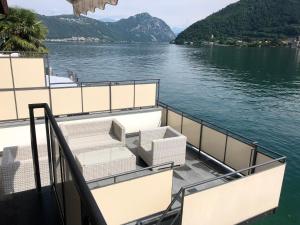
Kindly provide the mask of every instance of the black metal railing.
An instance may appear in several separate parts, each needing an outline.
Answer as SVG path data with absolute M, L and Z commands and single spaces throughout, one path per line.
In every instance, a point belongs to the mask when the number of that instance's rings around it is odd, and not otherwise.
M 64 114 L 54 115 L 57 116 L 64 116 L 88 114 L 91 113 L 114 112 L 122 110 L 126 110 L 143 109 L 157 107 L 159 102 L 160 83 L 160 79 L 148 79 L 146 80 L 130 80 L 110 81 L 88 82 L 73 82 L 55 83 L 51 83 L 48 87 L 44 87 L 16 88 L 9 88 L 1 89 L 0 87 L 0 92 L 8 92 L 12 91 L 14 94 L 14 101 L 11 105 L 15 104 L 15 119 L 4 120 L 0 118 L 0 122 L 5 122 L 19 120 L 23 120 L 27 119 L 21 116 L 20 115 L 20 109 L 18 108 L 19 104 L 17 97 L 17 93 L 20 91 L 47 90 L 49 91 L 48 96 L 47 102 L 49 102 L 49 106 L 52 111 L 53 109 L 53 103 L 54 101 L 52 91 L 57 89 L 80 88 L 80 100 L 79 98 L 81 109 L 79 112 L 71 112 Z M 98 87 L 101 86 L 105 86 L 109 87 L 109 95 L 108 93 L 109 100 L 109 105 L 107 109 L 98 111 L 90 111 L 85 109 L 84 100 L 85 100 L 83 92 L 84 88 L 93 87 Z M 129 108 L 114 109 L 112 105 L 112 87 L 121 85 L 133 85 L 133 95 L 132 104 Z M 139 107 L 136 103 L 136 85 L 140 85 L 143 84 L 156 84 L 156 92 L 155 101 L 154 105 L 145 106 Z M 97 104 L 97 102 L 94 103 Z
M 144 219 L 139 220 L 139 224 L 154 224 L 158 225 L 162 224 L 166 221 L 168 221 L 168 224 L 173 224 L 177 221 L 180 225 L 180 221 L 178 222 L 182 214 L 182 210 L 184 198 L 187 194 L 189 189 L 193 189 L 193 194 L 207 189 L 215 187 L 218 185 L 224 184 L 243 177 L 248 176 L 257 172 L 256 170 L 260 169 L 264 170 L 278 165 L 279 164 L 284 164 L 286 161 L 286 157 L 274 151 L 268 149 L 251 140 L 233 132 L 226 129 L 220 127 L 209 122 L 194 117 L 188 114 L 166 104 L 159 101 L 159 105 L 165 110 L 165 118 L 162 119 L 162 125 L 170 125 L 168 121 L 168 109 L 175 113 L 181 118 L 177 121 L 181 121 L 177 128 L 182 134 L 183 130 L 183 118 L 189 119 L 199 124 L 201 128 L 201 131 L 199 131 L 199 146 L 196 146 L 190 143 L 189 143 L 194 149 L 198 149 L 198 153 L 203 153 L 214 159 L 214 160 L 231 168 L 233 172 L 229 172 L 223 175 L 219 176 L 209 179 L 184 186 L 183 186 L 173 198 L 170 204 L 167 209 L 158 215 Z M 210 155 L 201 149 L 202 135 L 202 131 L 204 125 L 219 132 L 226 135 L 226 141 L 228 136 L 248 145 L 253 146 L 251 152 L 251 156 L 249 160 L 249 166 L 242 169 L 236 169 L 226 164 L 225 160 L 222 161 Z M 268 160 L 262 163 L 257 163 L 258 154 L 265 156 Z M 197 187 L 205 185 L 211 183 L 213 184 L 211 186 L 197 189 Z M 225 143 L 224 160 L 226 156 L 227 141 Z M 179 207 L 174 208 L 175 202 L 179 202 Z M 174 211 L 173 217 L 169 218 L 170 213 Z M 217 181 L 223 181 L 219 184 L 214 184 Z
M 34 166 L 36 186 L 37 191 L 40 192 L 42 188 L 41 186 L 41 182 L 37 141 L 34 110 L 39 109 L 44 110 L 45 114 L 46 137 L 47 141 L 48 155 L 50 175 L 50 182 L 53 188 L 62 220 L 65 225 L 69 225 L 74 224 L 75 219 L 77 224 L 79 219 L 81 225 L 106 225 L 105 220 L 92 194 L 85 181 L 85 180 L 76 163 L 73 155 L 48 105 L 46 104 L 29 104 L 30 120 L 31 142 Z
M 227 163 L 226 159 L 228 159 L 228 138 L 231 138 L 242 143 L 252 148 L 249 155 L 248 164 L 243 167 L 244 168 L 248 168 L 248 167 L 256 165 L 257 159 L 258 154 L 261 154 L 271 159 L 269 160 L 280 158 L 285 156 L 278 153 L 268 149 L 258 144 L 257 142 L 243 136 L 235 133 L 227 129 L 222 128 L 216 125 L 206 121 L 202 119 L 195 118 L 195 117 L 187 113 L 166 104 L 162 102 L 159 102 L 159 106 L 166 110 L 164 119 L 166 123 L 162 125 L 170 125 L 169 120 L 168 122 L 169 116 L 169 112 L 171 111 L 177 114 L 180 118 L 179 127 L 182 127 L 177 131 L 183 133 L 183 123 L 184 117 L 196 123 L 200 126 L 199 137 L 199 142 L 197 147 L 191 143 L 188 144 L 197 149 L 198 149 L 199 153 L 204 153 L 218 162 L 225 165 L 233 170 L 238 170 L 243 169 L 241 168 L 234 168 L 236 167 Z M 222 153 L 222 158 L 217 158 L 206 151 L 202 148 L 203 144 L 203 127 L 207 127 L 224 135 L 226 139 Z M 252 170 L 243 170 L 254 174 L 255 168 Z M 243 175 L 248 175 L 247 173 Z
M 0 51 L 1 57 L 1 58 L 18 57 L 25 58 L 23 57 L 28 58 L 34 58 L 39 57 L 37 58 L 43 57 L 48 55 L 47 53 L 43 53 L 30 51 Z
M 184 202 L 184 197 L 188 195 L 194 194 L 208 189 L 216 187 L 216 186 L 228 183 L 228 178 L 230 178 L 230 182 L 234 180 L 241 179 L 241 177 L 237 175 L 242 174 L 252 174 L 252 171 L 255 171 L 255 169 L 267 166 L 270 166 L 275 163 L 282 162 L 280 163 L 285 163 L 287 157 L 283 156 L 273 160 L 243 169 L 212 178 L 206 180 L 183 186 L 175 196 L 170 204 L 166 210 L 162 213 L 160 218 L 157 221 L 156 225 L 161 225 L 162 223 L 166 218 L 166 217 L 171 210 L 177 200 L 180 201 L 180 206 L 181 210 L 175 209 L 178 211 L 172 219 L 173 222 L 179 218 L 182 214 L 182 209 Z M 197 189 L 197 187 L 203 186 L 216 181 L 220 181 L 219 184 L 212 184 L 210 187 L 209 185 L 206 187 Z M 188 191 L 192 189 L 194 189 L 193 190 L 192 194 Z
M 88 87 L 95 87 L 108 86 L 109 88 L 109 109 L 102 111 L 94 111 L 91 113 L 106 112 L 112 112 L 122 110 L 135 109 L 139 109 L 153 107 L 153 106 L 154 105 L 150 106 L 141 107 L 137 106 L 135 101 L 136 97 L 136 85 L 147 84 L 156 84 L 156 91 L 155 104 L 154 106 L 158 106 L 159 102 L 160 84 L 160 79 L 140 79 L 136 80 L 123 80 L 105 81 L 101 81 L 81 82 L 51 83 L 49 86 L 49 92 L 51 92 L 51 88 L 54 89 L 73 88 L 76 84 L 76 88 L 77 87 L 81 89 L 81 100 L 82 112 L 80 113 L 89 113 L 84 110 L 83 88 Z M 133 102 L 132 107 L 127 108 L 123 109 L 113 109 L 112 104 L 112 87 L 115 86 L 119 86 L 122 85 L 133 85 Z M 50 97 L 50 106 L 52 109 L 52 101 Z M 72 85 L 73 83 L 74 86 L 62 86 L 65 85 Z M 62 87 L 57 87 L 58 85 L 63 85 L 61 86 Z M 79 113 L 74 113 L 74 115 L 78 114 Z
M 128 181 L 134 179 L 138 179 L 138 178 L 163 172 L 174 168 L 174 162 L 165 162 L 167 163 L 163 163 L 135 170 L 125 172 L 114 175 L 109 176 L 97 179 L 91 180 L 86 183 L 89 185 L 94 185 L 90 188 L 93 189 L 100 187 L 99 186 L 103 187 L 104 186 L 100 183 L 104 181 L 110 180 L 113 182 L 105 185 L 110 185 L 115 184 L 121 182 Z M 142 174 L 138 175 L 135 174 L 138 174 L 147 171 L 151 171 L 151 170 L 153 171 L 146 174 Z M 130 175 L 134 175 L 137 175 L 136 176 L 131 177 Z M 119 178 L 124 178 L 122 179 L 117 179 Z

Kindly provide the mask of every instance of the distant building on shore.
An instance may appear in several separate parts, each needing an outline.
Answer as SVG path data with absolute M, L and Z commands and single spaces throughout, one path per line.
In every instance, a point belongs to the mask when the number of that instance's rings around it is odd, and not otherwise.
M 291 47 L 294 48 L 300 48 L 300 36 L 293 38 L 289 38 L 283 43 L 285 43 Z

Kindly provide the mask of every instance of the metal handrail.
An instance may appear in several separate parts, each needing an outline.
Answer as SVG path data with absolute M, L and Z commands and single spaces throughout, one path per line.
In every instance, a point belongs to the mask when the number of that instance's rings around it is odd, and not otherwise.
M 19 58 L 23 58 L 27 57 L 30 58 L 43 57 L 43 58 L 48 56 L 48 53 L 31 52 L 29 50 L 28 52 L 24 51 L 0 51 L 0 54 L 4 54 L 4 55 L 0 57 L 3 58 L 9 58 L 11 57 L 16 58 L 14 57 Z M 13 54 L 16 53 L 20 55 L 17 56 L 12 56 L 12 54 Z
M 255 141 L 251 140 L 253 139 L 247 138 L 230 130 L 225 128 L 221 127 L 220 126 L 208 121 L 204 120 L 205 119 L 200 119 L 190 114 L 179 109 L 169 105 L 165 103 L 160 101 L 161 102 L 159 102 L 162 107 L 164 106 L 171 110 L 179 113 L 184 115 L 198 123 L 210 126 L 210 128 L 217 128 L 219 132 L 223 133 L 224 134 L 231 134 L 238 137 L 242 138 L 248 141 L 247 144 L 251 144 Z
M 180 196 L 182 193 L 183 195 L 185 190 L 182 187 L 177 194 L 176 194 L 171 202 L 167 208 L 163 213 L 159 220 L 158 221 L 156 225 L 160 225 L 163 220 L 167 214 L 172 208 L 172 207 Z
M 55 85 L 72 84 L 76 84 L 80 86 L 82 86 L 90 84 L 95 85 L 99 84 L 116 86 L 121 83 L 136 84 L 147 84 L 151 82 L 159 83 L 160 81 L 160 79 L 141 79 L 137 80 L 122 80 L 102 81 L 91 81 L 73 82 L 75 81 L 69 82 L 56 82 L 48 84 L 51 85 Z M 149 82 L 147 83 L 141 83 L 143 82 Z
M 93 224 L 98 225 L 106 225 L 106 222 L 92 194 L 85 181 L 85 180 L 76 163 L 73 155 L 71 152 L 70 148 L 65 139 L 51 111 L 49 106 L 45 102 L 40 104 L 29 104 L 30 121 L 31 139 L 31 143 L 33 152 L 34 168 L 35 173 L 36 187 L 39 192 L 41 191 L 41 181 L 40 176 L 39 161 L 37 147 L 36 131 L 35 126 L 35 122 L 34 109 L 44 109 L 45 113 L 45 122 L 49 121 L 58 141 L 65 159 L 67 161 L 71 174 L 73 178 L 76 189 L 79 195 L 81 200 L 86 208 L 90 214 Z M 49 136 L 49 133 L 46 133 L 48 140 Z
M 192 188 L 194 188 L 197 186 L 201 185 L 218 180 L 226 178 L 232 176 L 240 174 L 243 172 L 254 169 L 268 165 L 272 164 L 273 163 L 283 161 L 285 162 L 286 158 L 285 156 L 279 158 L 263 163 L 262 163 L 258 165 L 253 166 L 243 169 L 232 172 L 216 177 L 212 178 L 199 182 L 198 182 L 191 184 L 187 185 L 183 187 L 181 187 L 185 190 Z M 209 189 L 210 188 L 208 188 L 201 190 L 201 191 Z M 249 174 L 248 176 L 250 176 Z
M 174 167 L 174 162 L 167 162 L 165 163 L 164 163 L 147 167 L 141 169 L 129 171 L 121 173 L 114 175 L 108 176 L 103 178 L 95 179 L 88 181 L 87 184 L 90 184 L 106 180 L 110 179 L 114 179 L 114 182 L 118 177 L 125 176 L 131 174 L 142 172 L 148 170 L 150 170 L 156 168 L 166 169 L 168 168 L 173 169 Z M 161 168 L 167 166 L 169 165 L 171 165 L 170 166 L 166 168 Z

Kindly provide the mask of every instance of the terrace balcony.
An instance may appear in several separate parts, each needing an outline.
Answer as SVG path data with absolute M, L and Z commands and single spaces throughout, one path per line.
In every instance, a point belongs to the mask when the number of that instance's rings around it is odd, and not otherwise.
M 1 156 L 1 197 L 0 203 L 1 217 L 5 224 L 37 224 L 185 224 L 233 224 L 246 223 L 261 216 L 274 213 L 278 207 L 286 163 L 285 157 L 261 146 L 255 142 L 222 128 L 192 116 L 159 101 L 160 80 L 112 81 L 89 83 L 77 83 L 73 86 L 45 85 L 44 63 L 36 64 L 37 59 L 43 61 L 45 57 L 23 57 L 13 58 L 9 56 L 0 60 L 1 68 L 8 68 L 3 76 L 7 87 L 0 87 L 0 102 L 1 106 L 0 113 L 0 148 L 4 150 Z M 80 142 L 83 147 L 80 154 L 75 152 L 76 145 L 71 143 L 69 134 L 86 131 L 85 139 L 91 136 L 87 131 L 93 129 L 92 124 L 97 130 L 104 121 L 116 121 L 124 131 L 125 139 L 123 148 L 128 149 L 128 154 L 135 158 L 134 169 L 113 173 L 116 168 L 105 166 L 106 175 L 100 176 L 100 171 L 104 171 L 103 166 L 93 171 L 93 178 L 88 178 L 79 160 L 101 163 L 104 159 L 103 147 L 91 148 L 93 142 Z M 168 126 L 175 134 L 186 138 L 184 163 L 177 165 L 174 160 L 164 162 L 149 164 L 141 154 L 141 132 L 155 130 Z M 22 73 L 31 74 L 32 83 L 38 82 L 34 87 L 28 84 L 28 80 L 22 85 Z M 73 124 L 77 126 L 70 133 L 66 132 L 65 127 Z M 121 158 L 108 150 L 109 159 Z M 171 152 L 176 146 L 161 148 Z M 34 65 L 27 71 L 28 63 Z M 31 208 L 26 207 L 31 201 Z

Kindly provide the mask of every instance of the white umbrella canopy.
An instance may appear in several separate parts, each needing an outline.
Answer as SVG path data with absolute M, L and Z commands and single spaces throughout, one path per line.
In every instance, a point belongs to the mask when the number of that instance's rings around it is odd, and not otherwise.
M 88 11 L 95 12 L 95 9 L 98 8 L 104 10 L 106 4 L 115 5 L 119 4 L 118 3 L 118 0 L 66 0 L 69 1 L 73 6 L 73 10 L 75 15 L 86 14 L 87 14 Z

